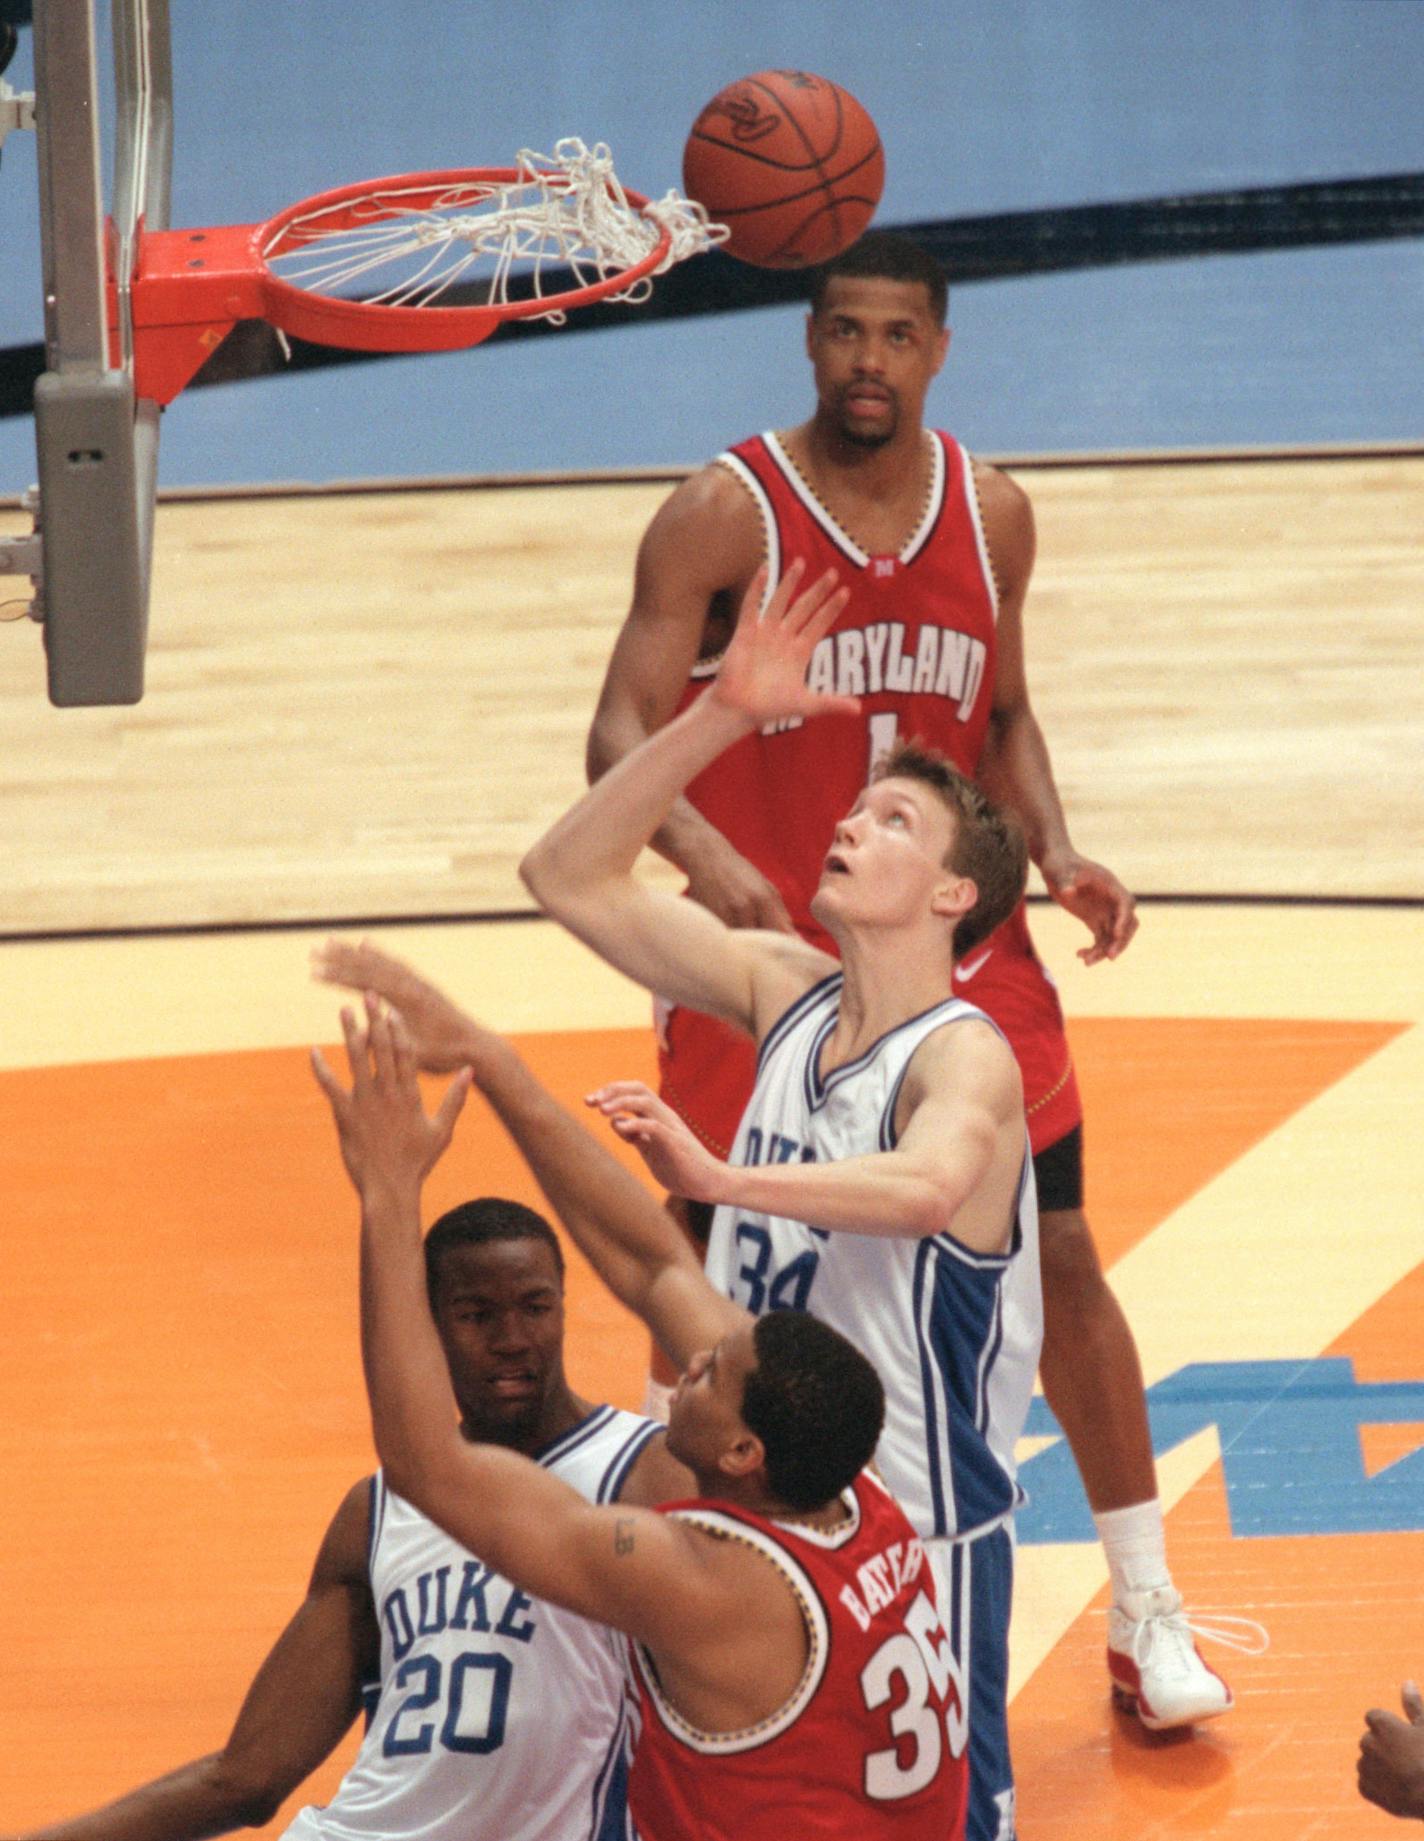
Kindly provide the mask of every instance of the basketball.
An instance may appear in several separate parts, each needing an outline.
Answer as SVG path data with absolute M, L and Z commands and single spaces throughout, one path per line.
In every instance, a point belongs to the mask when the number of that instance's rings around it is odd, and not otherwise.
M 884 184 L 884 158 L 876 126 L 864 107 L 845 89 L 822 77 L 795 70 L 766 70 L 724 87 L 699 113 L 684 150 L 684 190 L 732 233 L 724 249 L 745 262 L 771 268 L 801 268 L 829 260 L 861 236 L 879 201 Z

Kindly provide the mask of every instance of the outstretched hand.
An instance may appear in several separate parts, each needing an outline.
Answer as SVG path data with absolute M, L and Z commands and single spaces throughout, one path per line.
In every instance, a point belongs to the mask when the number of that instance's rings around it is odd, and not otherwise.
M 1102 865 L 1070 851 L 1055 857 L 1045 857 L 1039 866 L 1052 899 L 1085 924 L 1093 936 L 1091 944 L 1079 950 L 1078 956 L 1086 966 L 1117 958 L 1128 945 L 1139 927 L 1135 898 L 1115 874 Z
M 714 1202 L 720 1199 L 716 1179 L 725 1166 L 699 1142 L 677 1113 L 641 1082 L 623 1081 L 607 1084 L 588 1095 L 585 1102 L 607 1116 L 615 1132 L 639 1151 L 653 1176 L 669 1193 L 691 1200 Z
M 471 1065 L 477 1074 L 487 1061 L 508 1051 L 504 1040 L 469 1016 L 428 979 L 401 960 L 366 940 L 356 943 L 331 938 L 311 953 L 312 974 L 317 980 L 376 996 L 398 1014 L 420 1070 L 431 1073 L 452 1073 Z
M 422 1181 L 447 1148 L 471 1083 L 469 1068 L 458 1070 L 433 1116 L 427 1116 L 418 1086 L 416 1060 L 410 1039 L 399 1018 L 386 1009 L 374 993 L 365 994 L 363 1024 L 351 1008 L 342 1008 L 341 1019 L 352 1088 L 348 1092 L 317 1047 L 310 1052 L 314 1074 L 331 1106 L 345 1168 L 363 1201 L 377 1190 L 417 1194 Z
M 788 717 L 859 713 L 860 699 L 811 690 L 806 683 L 807 668 L 817 643 L 829 630 L 847 602 L 850 588 L 837 586 L 837 573 L 830 569 L 803 590 L 804 563 L 797 559 L 787 568 L 764 611 L 760 609 L 769 573 L 764 564 L 754 577 L 742 602 L 735 631 L 710 694 L 720 703 L 751 719 L 757 726 Z

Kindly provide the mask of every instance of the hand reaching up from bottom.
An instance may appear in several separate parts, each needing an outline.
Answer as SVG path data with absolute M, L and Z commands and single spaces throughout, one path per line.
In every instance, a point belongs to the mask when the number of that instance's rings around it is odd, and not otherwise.
M 408 1031 L 373 993 L 366 993 L 364 1023 L 351 1008 L 342 1009 L 341 1018 L 351 1085 L 349 1092 L 329 1066 L 320 1049 L 310 1051 L 314 1074 L 331 1107 L 345 1167 L 362 1200 L 378 1189 L 401 1194 L 418 1193 L 424 1179 L 447 1148 L 472 1080 L 468 1067 L 457 1071 L 433 1116 L 427 1116 L 418 1084 L 416 1059 Z

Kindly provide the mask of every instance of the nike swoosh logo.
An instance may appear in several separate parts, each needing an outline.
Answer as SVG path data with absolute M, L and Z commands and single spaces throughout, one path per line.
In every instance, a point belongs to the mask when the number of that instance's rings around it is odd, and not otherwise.
M 955 966 L 953 976 L 957 982 L 967 982 L 972 979 L 992 955 L 993 948 L 984 951 L 977 959 Z

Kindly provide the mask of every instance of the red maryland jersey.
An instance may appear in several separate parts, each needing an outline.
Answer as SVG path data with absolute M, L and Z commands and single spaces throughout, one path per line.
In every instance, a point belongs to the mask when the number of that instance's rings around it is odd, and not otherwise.
M 921 521 L 901 551 L 894 556 L 867 556 L 820 504 L 774 433 L 747 440 L 718 458 L 745 486 L 759 511 L 772 581 L 800 556 L 812 577 L 833 566 L 852 592 L 832 631 L 819 643 L 807 674 L 813 687 L 862 697 L 862 714 L 789 723 L 739 741 L 692 782 L 686 794 L 696 808 L 777 888 L 800 934 L 827 951 L 837 949 L 808 911 L 836 823 L 850 810 L 878 760 L 900 739 L 919 738 L 973 777 L 983 750 L 995 683 L 997 595 L 967 452 L 948 434 L 934 433 L 929 494 Z M 1004 1031 L 1019 1061 L 1034 1152 L 1055 1142 L 1081 1120 L 1081 1107 L 1056 992 L 1033 951 L 1023 905 L 955 971 L 955 992 L 983 1008 Z M 679 1008 L 660 1022 L 661 1092 L 706 1145 L 726 1157 L 752 1086 L 754 1058 L 750 1042 L 718 1021 Z M 678 707 L 685 708 L 716 674 L 718 659 L 697 665 Z
M 799 931 L 830 951 L 831 943 L 808 913 L 835 825 L 848 812 L 869 779 L 872 766 L 900 739 L 919 737 L 972 777 L 984 745 L 995 678 L 997 599 L 967 453 L 951 436 L 934 433 L 929 495 L 919 525 L 897 555 L 870 556 L 859 548 L 819 503 L 775 434 L 767 432 L 718 457 L 746 487 L 760 511 L 772 583 L 797 558 L 805 559 L 808 580 L 833 566 L 852 592 L 833 629 L 819 642 L 806 676 L 811 688 L 861 697 L 862 714 L 798 719 L 737 742 L 689 785 L 689 801 L 777 887 Z M 716 672 L 717 660 L 698 665 L 680 706 L 685 707 Z
M 635 1673 L 642 1723 L 629 1782 L 629 1809 L 643 1841 L 804 1841 L 834 1837 L 849 1841 L 950 1841 L 964 1834 L 967 1723 L 957 1669 L 936 1608 L 933 1579 L 921 1545 L 900 1508 L 878 1480 L 865 1472 L 843 1496 L 851 1518 L 833 1531 L 772 1522 L 729 1505 L 710 1502 L 671 1504 L 664 1509 L 722 1538 L 745 1541 L 762 1551 L 787 1580 L 800 1603 L 810 1641 L 805 1675 L 788 1703 L 756 1729 L 722 1734 L 700 1733 L 667 1703 L 648 1658 L 635 1648 Z

